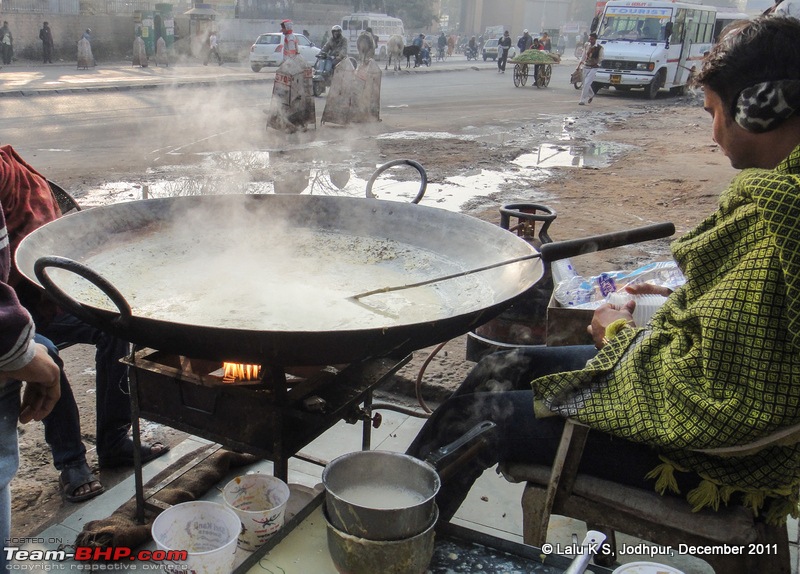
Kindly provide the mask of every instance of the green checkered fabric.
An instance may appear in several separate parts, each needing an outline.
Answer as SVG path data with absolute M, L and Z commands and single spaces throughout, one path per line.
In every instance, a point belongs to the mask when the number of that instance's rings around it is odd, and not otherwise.
M 705 479 L 699 487 L 685 495 L 695 508 L 716 507 L 736 492 L 743 492 L 745 502 L 774 522 L 784 521 L 788 513 L 797 516 L 800 480 L 800 445 L 772 446 L 746 457 L 724 458 L 697 453 L 690 450 L 745 444 L 776 430 L 800 422 L 800 146 L 774 170 L 743 170 L 720 197 L 718 211 L 672 245 L 673 255 L 688 279 L 652 318 L 646 329 L 624 329 L 581 371 L 551 375 L 532 382 L 536 394 L 551 411 L 580 420 L 598 430 L 655 447 L 665 462 L 651 473 L 657 490 L 676 489 L 673 472 L 692 470 Z

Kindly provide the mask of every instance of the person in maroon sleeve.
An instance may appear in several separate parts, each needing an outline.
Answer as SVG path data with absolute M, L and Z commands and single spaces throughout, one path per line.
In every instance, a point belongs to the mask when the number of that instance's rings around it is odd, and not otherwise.
M 10 537 L 11 505 L 9 484 L 17 471 L 19 462 L 17 431 L 17 421 L 24 423 L 42 420 L 54 407 L 60 397 L 59 366 L 49 357 L 46 347 L 34 341 L 35 329 L 31 316 L 20 303 L 13 288 L 7 283 L 11 266 L 8 234 L 2 212 L 0 208 L 0 326 L 0 428 L 0 541 L 6 546 Z M 6 553 L 0 553 L 0 570 L 6 570 Z M 21 380 L 26 382 L 25 389 L 20 398 Z
M 29 282 L 12 266 L 9 281 L 23 306 L 30 312 L 39 333 L 58 345 L 65 343 L 90 344 L 96 346 L 97 448 L 98 460 L 101 468 L 133 466 L 133 441 L 129 434 L 131 418 L 127 372 L 119 360 L 130 352 L 128 343 L 92 327 L 72 315 L 60 311 L 44 295 L 41 289 Z M 10 145 L 0 146 L 0 198 L 8 229 L 8 238 L 12 255 L 25 235 L 62 215 L 45 177 L 22 159 Z M 44 419 L 46 441 L 51 449 L 55 467 L 61 471 L 59 481 L 63 497 L 70 502 L 82 502 L 102 493 L 104 488 L 87 464 L 85 446 L 81 438 L 80 415 L 67 376 L 61 376 L 61 398 L 49 416 Z M 167 451 L 169 447 L 159 443 L 141 444 L 143 462 L 154 459 Z M 55 346 L 49 346 L 50 356 L 57 364 L 61 364 Z

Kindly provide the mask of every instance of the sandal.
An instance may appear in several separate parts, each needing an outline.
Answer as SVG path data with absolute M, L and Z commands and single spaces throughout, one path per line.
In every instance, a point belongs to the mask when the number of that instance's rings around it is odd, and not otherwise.
M 82 502 L 95 497 L 103 493 L 105 489 L 84 460 L 79 462 L 71 463 L 65 465 L 61 472 L 59 479 L 59 484 L 62 496 L 66 501 L 74 503 Z M 78 495 L 74 494 L 83 486 L 90 486 L 95 483 L 100 484 L 100 488 L 96 490 L 91 490 L 83 494 Z
M 132 438 L 125 438 L 110 456 L 105 456 L 98 454 L 98 460 L 100 468 L 113 468 L 134 466 L 133 450 L 134 446 Z M 169 451 L 169 447 L 161 442 L 147 443 L 141 442 L 141 460 L 143 464 L 155 459 Z

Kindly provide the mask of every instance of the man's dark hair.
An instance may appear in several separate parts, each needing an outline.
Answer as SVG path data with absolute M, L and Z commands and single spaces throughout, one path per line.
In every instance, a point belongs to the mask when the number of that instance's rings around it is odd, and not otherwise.
M 738 96 L 745 88 L 764 82 L 789 79 L 800 79 L 800 20 L 791 17 L 777 16 L 763 16 L 749 21 L 738 21 L 731 24 L 722 31 L 719 41 L 705 57 L 702 69 L 695 80 L 697 84 L 707 87 L 717 94 L 728 109 L 732 110 Z

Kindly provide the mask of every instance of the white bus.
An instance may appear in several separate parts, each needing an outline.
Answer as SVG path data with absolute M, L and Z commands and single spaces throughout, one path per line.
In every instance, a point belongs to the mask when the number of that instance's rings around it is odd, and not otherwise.
M 743 20 L 749 20 L 752 18 L 748 14 L 736 11 L 732 9 L 719 7 L 717 11 L 713 37 L 715 43 L 716 43 L 722 30 L 730 24 L 736 21 Z
M 594 81 L 595 92 L 599 88 L 613 86 L 616 90 L 626 91 L 632 88 L 642 88 L 650 99 L 654 99 L 662 87 L 679 93 L 685 89 L 693 66 L 699 67 L 704 55 L 713 45 L 717 10 L 714 6 L 655 0 L 610 0 L 605 6 L 597 29 L 598 41 L 604 48 L 603 59 Z
M 393 35 L 398 35 L 406 37 L 402 20 L 385 14 L 369 13 L 355 13 L 343 18 L 341 25 L 344 35 L 348 42 L 348 53 L 352 56 L 357 55 L 357 47 L 356 42 L 359 35 L 369 27 L 377 37 L 378 41 L 375 52 L 376 59 L 385 59 L 387 55 L 386 41 Z

